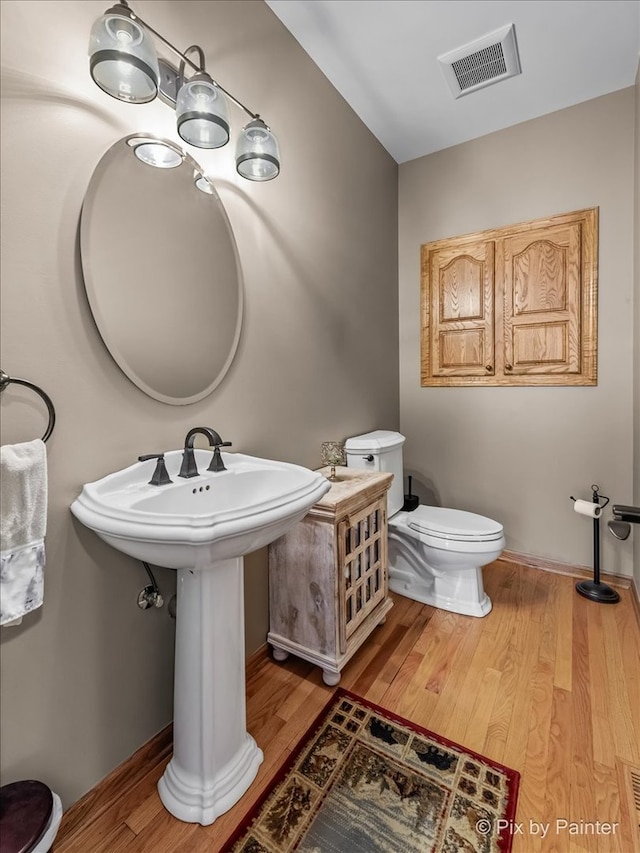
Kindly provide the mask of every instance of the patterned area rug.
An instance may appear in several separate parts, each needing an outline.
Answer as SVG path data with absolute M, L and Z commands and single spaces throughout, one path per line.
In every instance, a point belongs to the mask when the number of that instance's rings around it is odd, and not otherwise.
M 514 820 L 520 774 L 456 745 L 343 689 L 338 690 L 242 825 L 223 848 L 223 853 L 430 853 L 507 853 L 511 848 L 510 822 Z

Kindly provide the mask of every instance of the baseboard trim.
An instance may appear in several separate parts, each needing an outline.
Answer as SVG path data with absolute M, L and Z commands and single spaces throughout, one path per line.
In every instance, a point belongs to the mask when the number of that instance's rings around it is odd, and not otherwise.
M 634 612 L 639 626 L 640 626 L 640 594 L 635 579 L 631 584 L 631 597 L 633 605 Z
M 562 562 L 513 551 L 504 550 L 499 559 L 506 562 L 515 563 L 528 567 L 582 579 L 588 579 L 593 577 L 593 569 L 585 566 L 574 565 Z M 601 578 L 609 584 L 626 590 L 632 587 L 631 578 L 625 575 L 601 572 Z
M 168 760 L 172 754 L 173 742 L 173 725 L 169 724 L 139 748 L 65 811 L 61 823 L 56 839 L 56 848 L 93 823 L 119 800 L 126 796 L 153 767 Z M 265 642 L 246 659 L 247 674 L 260 667 L 269 653 L 269 645 Z
M 169 724 L 139 748 L 65 811 L 61 823 L 56 839 L 56 848 L 88 825 L 93 823 L 118 800 L 126 795 L 152 767 L 166 760 L 172 752 L 173 736 L 172 724 Z

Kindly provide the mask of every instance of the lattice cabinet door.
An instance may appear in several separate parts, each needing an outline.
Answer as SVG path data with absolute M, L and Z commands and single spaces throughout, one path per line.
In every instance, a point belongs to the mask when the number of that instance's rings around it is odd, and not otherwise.
M 269 546 L 269 600 L 270 628 L 267 638 L 276 660 L 283 661 L 292 653 L 322 667 L 324 682 L 332 687 L 339 682 L 341 671 L 375 629 L 384 622 L 394 602 L 388 593 L 386 496 L 394 475 L 387 472 L 368 472 L 357 469 L 341 468 L 329 491 L 290 531 Z M 320 469 L 327 477 L 331 469 Z
M 337 526 L 337 546 L 339 581 L 339 644 L 341 653 L 346 652 L 348 640 L 371 612 L 385 599 L 387 592 L 387 577 L 386 495 L 359 512 L 339 522 Z

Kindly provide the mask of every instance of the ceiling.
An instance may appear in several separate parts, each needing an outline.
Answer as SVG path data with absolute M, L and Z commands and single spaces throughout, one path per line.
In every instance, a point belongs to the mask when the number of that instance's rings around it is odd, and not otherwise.
M 640 0 L 265 0 L 269 6 L 395 160 L 402 163 L 524 121 L 633 85 L 636 75 L 640 50 Z M 514 23 L 522 73 L 455 99 L 446 83 L 437 57 L 510 24 Z

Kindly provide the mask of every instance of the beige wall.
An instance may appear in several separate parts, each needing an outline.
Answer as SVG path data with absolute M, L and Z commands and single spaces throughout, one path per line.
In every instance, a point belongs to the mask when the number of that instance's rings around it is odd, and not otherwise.
M 82 2 L 2 0 L 2 369 L 43 386 L 55 403 L 59 421 L 48 445 L 49 505 L 45 604 L 16 628 L 2 630 L 2 782 L 35 776 L 50 785 L 68 805 L 172 719 L 173 623 L 165 610 L 139 611 L 135 599 L 148 579 L 141 565 L 109 548 L 73 520 L 68 508 L 83 484 L 129 464 L 140 454 L 179 447 L 192 425 L 212 425 L 237 450 L 318 467 L 321 440 L 341 438 L 380 426 L 399 427 L 397 300 L 397 167 L 263 2 L 165 2 L 140 0 L 132 5 L 149 23 L 181 47 L 201 42 L 217 79 L 271 123 L 281 142 L 283 167 L 279 180 L 260 186 L 235 177 L 231 148 L 197 156 L 212 174 L 234 227 L 245 280 L 245 323 L 237 357 L 223 384 L 205 401 L 176 408 L 148 398 L 126 379 L 109 356 L 93 323 L 84 294 L 78 251 L 78 223 L 84 193 L 95 165 L 112 143 L 127 133 L 147 130 L 176 139 L 171 111 L 159 103 L 133 108 L 102 94 L 88 76 L 87 45 L 91 23 L 108 5 L 102 0 Z M 41 435 L 46 421 L 42 404 L 27 391 L 13 386 L 2 395 L 3 443 L 22 441 Z M 267 626 L 267 580 L 264 551 L 247 559 L 247 651 L 265 641 Z M 173 572 L 160 569 L 156 575 L 167 600 L 175 584 Z M 245 117 L 231 106 L 231 122 L 237 130 Z
M 592 523 L 574 513 L 568 496 L 591 498 L 590 485 L 596 482 L 613 501 L 624 503 L 633 497 L 633 231 L 634 91 L 632 87 L 401 165 L 399 175 L 399 291 L 401 431 L 407 436 L 405 466 L 424 500 L 483 513 L 504 523 L 509 549 L 569 563 L 592 566 Z M 419 325 L 420 245 L 429 241 L 595 206 L 600 208 L 598 387 L 574 388 L 421 388 L 419 374 Z M 602 569 L 631 575 L 633 543 L 616 541 L 603 529 Z

